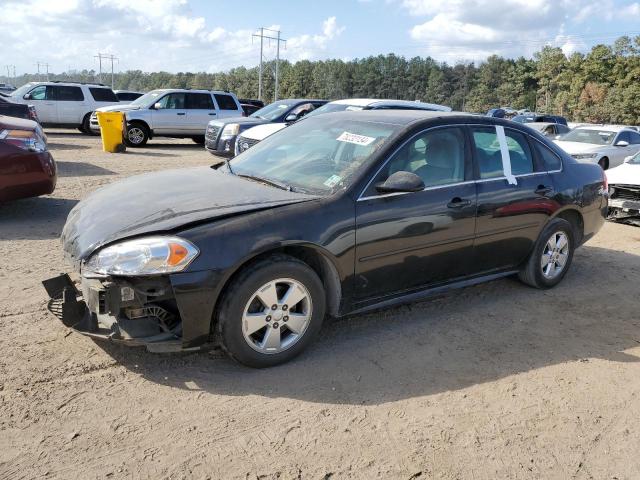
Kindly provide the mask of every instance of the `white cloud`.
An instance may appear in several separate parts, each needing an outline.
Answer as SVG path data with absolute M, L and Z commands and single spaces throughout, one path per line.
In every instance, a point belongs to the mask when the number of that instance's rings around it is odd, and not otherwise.
M 119 59 L 118 70 L 135 69 L 146 71 L 218 71 L 241 65 L 252 66 L 259 62 L 259 43 L 252 39 L 253 29 L 228 30 L 219 25 L 210 25 L 205 18 L 194 13 L 188 0 L 4 0 L 2 10 L 2 28 L 3 43 L 12 45 L 11 49 L 3 53 L 3 63 L 16 64 L 18 72 L 32 72 L 36 61 L 51 63 L 51 71 L 60 72 L 68 69 L 97 69 L 97 61 L 93 58 L 98 52 L 115 54 Z M 291 37 L 280 57 L 290 59 L 313 58 L 325 52 L 329 43 L 339 37 L 344 30 L 333 16 L 311 27 L 312 32 Z M 265 42 L 265 58 L 275 57 L 275 42 Z M 277 24 L 268 28 L 279 29 Z
M 409 36 L 423 47 L 423 53 L 445 61 L 470 60 L 481 60 L 492 54 L 514 57 L 522 55 L 529 56 L 547 44 L 561 47 L 568 54 L 587 48 L 579 36 L 566 36 L 563 32 L 564 24 L 569 23 L 575 26 L 596 16 L 603 20 L 640 15 L 640 2 L 623 6 L 610 0 L 497 0 L 397 0 L 410 15 L 425 20 L 410 29 Z

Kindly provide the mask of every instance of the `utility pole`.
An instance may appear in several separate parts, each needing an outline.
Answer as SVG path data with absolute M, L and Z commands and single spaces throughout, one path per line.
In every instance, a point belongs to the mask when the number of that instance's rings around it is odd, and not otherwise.
M 41 78 L 40 75 L 40 68 L 41 66 L 46 68 L 46 78 L 48 82 L 49 80 L 49 66 L 51 66 L 47 63 L 38 62 L 36 63 L 37 67 L 38 77 Z
M 99 58 L 99 74 L 100 84 L 103 81 L 102 76 L 102 59 L 110 60 L 111 64 L 111 88 L 114 89 L 114 62 L 119 59 L 112 54 L 103 54 L 99 53 L 94 58 Z
M 262 100 L 263 86 L 263 57 L 264 39 L 275 40 L 277 43 L 277 50 L 275 74 L 275 99 L 277 100 L 278 96 L 279 72 L 279 65 L 280 43 L 284 42 L 286 46 L 286 40 L 281 39 L 281 32 L 274 30 L 261 27 L 260 32 L 252 35 L 252 40 L 255 36 L 260 38 L 260 58 L 259 77 L 258 96 L 260 100 Z M 265 31 L 271 32 L 277 34 L 277 37 L 265 35 Z

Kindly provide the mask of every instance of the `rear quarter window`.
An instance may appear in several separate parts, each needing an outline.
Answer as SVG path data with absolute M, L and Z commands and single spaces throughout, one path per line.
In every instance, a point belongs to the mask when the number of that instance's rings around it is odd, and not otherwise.
M 220 110 L 238 110 L 238 107 L 233 97 L 229 95 L 219 94 L 214 94 L 215 99 L 219 106 Z
M 95 101 L 102 102 L 119 102 L 118 98 L 114 92 L 110 89 L 106 88 L 88 88 L 91 94 Z

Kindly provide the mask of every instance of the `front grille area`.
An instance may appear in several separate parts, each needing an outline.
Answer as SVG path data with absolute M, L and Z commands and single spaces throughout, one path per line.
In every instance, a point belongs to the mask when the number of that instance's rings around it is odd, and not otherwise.
M 634 186 L 612 185 L 613 191 L 611 198 L 614 199 L 627 200 L 636 201 L 640 201 L 640 186 Z

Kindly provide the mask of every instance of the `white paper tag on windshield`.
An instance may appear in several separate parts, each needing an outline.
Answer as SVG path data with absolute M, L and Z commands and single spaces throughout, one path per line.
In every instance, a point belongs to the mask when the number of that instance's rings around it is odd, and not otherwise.
M 324 183 L 324 185 L 330 188 L 334 187 L 336 185 L 341 181 L 341 177 L 337 175 L 333 175 L 327 179 Z
M 365 146 L 371 144 L 375 139 L 374 137 L 370 137 L 351 133 L 347 132 L 343 132 L 337 139 L 339 141 L 356 144 L 357 145 L 361 145 Z

